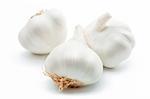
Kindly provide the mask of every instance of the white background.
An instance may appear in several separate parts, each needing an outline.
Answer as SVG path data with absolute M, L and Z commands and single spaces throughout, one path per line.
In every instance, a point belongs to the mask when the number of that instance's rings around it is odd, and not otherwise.
M 96 98 L 105 99 L 127 99 L 132 98 L 141 99 L 150 99 L 150 9 L 150 5 L 149 0 L 0 0 L 0 63 L 0 99 L 53 99 L 57 98 L 66 99 L 70 98 L 75 99 L 79 98 L 90 99 L 98 99 Z M 18 41 L 18 33 L 25 24 L 31 15 L 32 15 L 39 10 L 44 9 L 50 9 L 55 8 L 63 12 L 63 13 L 66 18 L 68 27 L 68 38 L 72 36 L 72 32 L 75 25 L 80 24 L 84 27 L 89 23 L 95 19 L 100 15 L 105 12 L 110 12 L 113 17 L 126 23 L 130 25 L 136 40 L 136 45 L 129 59 L 122 63 L 118 68 L 114 69 L 105 69 L 102 79 L 96 84 L 88 87 L 77 89 L 71 89 L 59 92 L 50 79 L 46 77 L 42 74 L 42 67 L 46 56 L 40 56 L 34 55 L 22 48 Z

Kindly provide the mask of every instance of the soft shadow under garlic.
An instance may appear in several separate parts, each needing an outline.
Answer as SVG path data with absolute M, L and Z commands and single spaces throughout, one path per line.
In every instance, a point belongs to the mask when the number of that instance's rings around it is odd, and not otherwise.
M 90 93 L 94 93 L 98 91 L 96 90 L 100 90 L 98 92 L 101 90 L 103 90 L 104 86 L 103 84 L 105 83 L 101 84 L 103 82 L 99 81 L 98 83 L 92 85 L 84 86 L 77 88 L 69 88 L 63 91 L 62 93 L 67 94 L 72 94 L 72 93 L 77 94 Z
M 20 61 L 24 61 L 26 63 L 31 63 L 36 64 L 37 67 L 37 65 L 41 66 L 38 64 L 44 63 L 45 60 L 47 56 L 46 54 L 44 55 L 40 55 L 31 53 L 26 51 L 27 52 L 22 52 L 20 56 L 22 60 Z
M 120 64 L 114 68 L 110 68 L 104 67 L 104 72 L 106 72 L 107 74 L 107 72 L 120 73 L 127 70 L 128 68 L 132 66 L 132 61 L 130 60 L 128 60 Z
M 94 84 L 86 86 L 84 86 L 77 88 L 69 88 L 65 89 L 62 91 L 58 91 L 58 87 L 56 86 L 55 85 L 53 81 L 51 80 L 46 80 L 46 85 L 45 83 L 46 86 L 45 87 L 48 91 L 58 94 L 62 93 L 65 94 L 72 94 L 70 95 L 74 94 L 77 95 L 85 93 L 84 94 L 94 93 L 102 91 L 106 86 L 107 84 L 107 82 L 105 82 L 105 78 L 103 77 L 102 76 L 101 80 Z M 49 79 L 51 79 L 50 77 Z

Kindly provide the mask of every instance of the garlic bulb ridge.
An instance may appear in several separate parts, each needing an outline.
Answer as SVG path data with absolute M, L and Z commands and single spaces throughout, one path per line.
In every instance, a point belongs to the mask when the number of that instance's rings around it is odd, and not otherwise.
M 31 52 L 37 54 L 47 54 L 54 48 L 58 45 L 65 41 L 66 37 L 66 24 L 64 18 L 60 12 L 56 10 L 46 10 L 44 11 L 42 10 L 31 17 L 27 23 L 22 29 L 19 34 L 19 40 L 22 46 Z
M 46 74 L 47 75 L 52 78 L 52 79 L 58 87 L 62 90 L 65 88 L 72 87 L 78 87 L 92 84 L 98 81 L 100 78 L 102 74 L 103 70 L 103 66 L 101 60 L 96 53 L 87 46 L 85 41 L 84 40 L 84 33 L 83 35 L 84 30 L 79 26 L 76 26 L 74 33 L 74 35 L 71 39 L 55 48 L 48 56 L 44 65 L 44 69 Z

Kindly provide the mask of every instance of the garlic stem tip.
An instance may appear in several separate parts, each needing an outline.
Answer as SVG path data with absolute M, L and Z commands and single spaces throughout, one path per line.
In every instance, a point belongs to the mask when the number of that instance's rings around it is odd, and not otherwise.
M 107 12 L 102 15 L 102 16 L 107 18 L 110 19 L 112 17 L 110 13 Z
M 96 26 L 96 30 L 100 32 L 104 29 L 106 24 L 111 17 L 112 16 L 108 13 L 106 13 L 102 15 L 98 18 Z

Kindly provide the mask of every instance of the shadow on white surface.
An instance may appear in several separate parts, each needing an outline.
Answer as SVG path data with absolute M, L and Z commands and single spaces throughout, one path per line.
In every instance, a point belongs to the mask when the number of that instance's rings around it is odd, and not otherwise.
M 114 68 L 108 68 L 104 67 L 104 72 L 107 72 L 105 73 L 109 72 L 116 73 L 120 73 L 127 70 L 127 68 L 128 70 L 131 65 L 132 65 L 131 60 L 128 60 L 124 62 Z
M 19 57 L 21 62 L 22 60 L 23 64 L 25 62 L 26 63 L 30 63 L 35 64 L 41 66 L 41 63 L 44 63 L 45 59 L 46 59 L 47 55 L 41 55 L 33 54 L 29 52 L 22 52 L 22 54 L 21 52 Z M 30 64 L 30 66 L 31 66 L 31 65 Z
M 83 87 L 75 89 L 71 89 L 71 88 L 65 90 L 61 93 L 68 94 L 75 94 L 73 93 L 78 94 L 88 93 L 86 94 L 90 93 L 94 93 L 102 91 L 105 87 L 106 83 L 105 84 L 104 79 L 101 79 L 100 81 L 95 84 Z
M 45 83 L 46 86 L 45 87 L 47 91 L 57 94 L 63 93 L 64 94 L 72 94 L 70 95 L 75 94 L 84 94 L 82 93 L 86 94 L 90 93 L 94 93 L 102 91 L 105 87 L 107 83 L 106 83 L 104 78 L 102 77 L 100 81 L 95 84 L 83 87 L 77 88 L 72 88 L 64 89 L 63 91 L 59 91 L 58 87 L 53 83 L 51 79 L 46 80 L 46 85 Z

